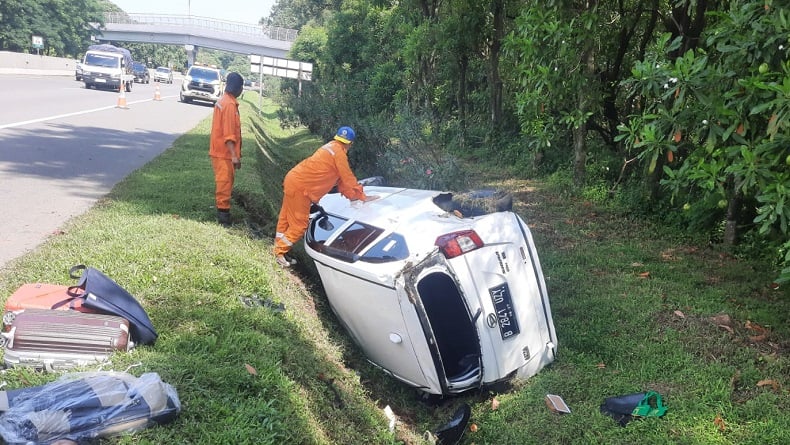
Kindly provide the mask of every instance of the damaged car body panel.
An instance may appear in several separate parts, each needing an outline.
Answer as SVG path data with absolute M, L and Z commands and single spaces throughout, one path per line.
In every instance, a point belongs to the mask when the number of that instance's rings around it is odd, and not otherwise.
M 523 220 L 508 208 L 513 202 L 501 199 L 491 208 L 474 212 L 468 203 L 448 193 L 425 190 L 369 186 L 364 188 L 367 195 L 378 195 L 379 199 L 367 203 L 351 202 L 337 193 L 327 195 L 319 202 L 321 211 L 313 214 L 305 238 L 305 250 L 315 262 L 332 310 L 371 362 L 406 383 L 430 394 L 453 394 L 495 383 L 516 376 L 527 379 L 555 359 L 557 341 L 544 280 L 531 234 Z

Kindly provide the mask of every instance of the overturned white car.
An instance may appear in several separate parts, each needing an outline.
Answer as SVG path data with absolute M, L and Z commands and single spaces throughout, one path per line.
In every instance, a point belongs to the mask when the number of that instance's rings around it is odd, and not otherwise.
M 332 309 L 370 361 L 402 381 L 429 394 L 454 394 L 516 377 L 529 378 L 555 359 L 557 342 L 544 278 L 530 231 L 525 222 L 511 210 L 512 202 L 509 196 L 487 191 L 458 195 L 434 191 L 387 187 L 365 186 L 365 194 L 380 197 L 371 202 L 351 201 L 336 193 L 326 195 L 316 208 L 305 236 L 305 250 L 315 263 Z

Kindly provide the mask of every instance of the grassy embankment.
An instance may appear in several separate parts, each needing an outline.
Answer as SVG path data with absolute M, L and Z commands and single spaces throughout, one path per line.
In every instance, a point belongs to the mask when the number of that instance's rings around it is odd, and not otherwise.
M 462 444 L 599 443 L 779 444 L 790 441 L 788 327 L 790 299 L 785 289 L 772 290 L 765 265 L 740 260 L 653 225 L 564 197 L 548 185 L 512 179 L 488 183 L 510 189 L 517 196 L 516 207 L 533 229 L 547 279 L 559 341 L 559 360 L 536 376 L 496 395 L 486 390 L 430 406 L 419 401 L 414 392 L 369 365 L 337 324 L 306 257 L 292 272 L 277 268 L 271 256 L 271 239 L 280 202 L 282 176 L 296 162 L 310 153 L 322 142 L 305 131 L 283 131 L 278 126 L 273 105 L 265 101 L 261 115 L 256 115 L 257 95 L 246 93 L 242 101 L 246 153 L 235 190 L 234 225 L 229 231 L 214 223 L 213 182 L 206 152 L 210 118 L 177 140 L 169 150 L 116 186 L 110 195 L 85 215 L 75 218 L 39 248 L 0 271 L 0 295 L 7 295 L 27 281 L 72 284 L 66 271 L 79 262 L 102 270 L 134 294 L 145 306 L 161 336 L 156 344 L 112 357 L 112 369 L 123 370 L 136 363 L 131 373 L 157 372 L 177 389 L 184 409 L 177 422 L 105 441 L 120 444 L 348 444 L 427 443 L 422 433 L 442 425 L 462 402 L 471 403 L 476 431 L 468 431 Z M 664 418 L 636 421 L 623 428 L 597 410 L 603 398 L 647 390 L 659 391 L 670 409 Z M 57 376 L 13 368 L 2 375 L 10 388 L 41 384 Z M 548 412 L 542 399 L 546 393 L 561 394 L 574 413 L 561 416 Z M 241 304 L 239 297 L 254 295 L 286 305 L 284 312 Z M 400 418 L 394 435 L 390 434 L 382 410 L 388 404 Z

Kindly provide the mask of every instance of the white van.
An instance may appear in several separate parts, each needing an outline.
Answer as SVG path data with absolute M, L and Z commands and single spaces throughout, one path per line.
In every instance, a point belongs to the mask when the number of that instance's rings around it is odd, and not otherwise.
M 350 201 L 337 192 L 326 195 L 312 216 L 305 238 L 305 250 L 315 263 L 332 310 L 370 361 L 400 380 L 428 394 L 455 394 L 514 378 L 528 378 L 556 359 L 557 341 L 546 286 L 535 246 L 529 229 L 523 219 L 512 211 L 512 197 L 483 192 L 463 197 L 436 191 L 387 187 L 365 186 L 365 194 L 380 197 L 370 202 Z
M 127 92 L 131 92 L 134 79 L 134 75 L 132 71 L 132 60 L 130 52 L 126 49 L 107 44 L 91 45 L 85 54 L 82 63 L 82 78 L 86 88 L 102 88 L 118 90 L 123 87 Z

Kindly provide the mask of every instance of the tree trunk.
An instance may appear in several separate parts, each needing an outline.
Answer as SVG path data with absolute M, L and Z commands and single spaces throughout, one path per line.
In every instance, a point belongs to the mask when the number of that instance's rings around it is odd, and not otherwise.
M 572 131 L 573 137 L 574 165 L 574 186 L 579 187 L 584 185 L 586 174 L 586 161 L 587 155 L 586 138 L 589 124 L 587 119 L 583 119 Z M 593 43 L 589 42 L 582 56 L 581 61 L 584 68 L 586 79 L 594 79 L 596 75 L 595 58 L 595 48 Z M 579 88 L 577 92 L 577 106 L 579 111 L 582 116 L 588 112 L 589 108 L 591 92 L 587 89 L 583 88 Z M 592 85 L 592 80 L 590 80 L 590 85 Z
M 587 124 L 584 123 L 573 129 L 574 166 L 574 184 L 578 189 L 584 185 L 586 172 L 586 142 Z
M 672 34 L 673 39 L 682 35 L 682 42 L 681 46 L 670 54 L 670 59 L 675 59 L 682 56 L 685 52 L 698 46 L 701 34 L 705 26 L 705 14 L 708 9 L 708 0 L 699 0 L 693 1 L 690 0 L 676 3 L 671 12 L 666 24 L 667 28 Z
M 491 121 L 493 129 L 498 129 L 501 125 L 503 114 L 503 101 L 502 94 L 503 85 L 499 71 L 499 61 L 503 36 L 504 36 L 504 19 L 505 13 L 504 0 L 492 0 L 493 28 L 494 26 L 492 40 L 490 47 L 490 86 L 491 90 L 490 95 Z
M 734 179 L 731 174 L 727 181 L 726 188 L 734 189 L 728 202 L 723 243 L 729 246 L 734 246 L 738 240 L 738 217 L 742 208 L 743 196 L 742 192 L 735 187 Z
M 466 95 L 467 87 L 467 73 L 469 61 L 468 55 L 464 54 L 460 56 L 459 65 L 459 81 L 457 99 L 457 103 L 459 114 L 461 137 L 459 142 L 462 148 L 465 146 L 466 127 L 467 109 L 467 93 Z

